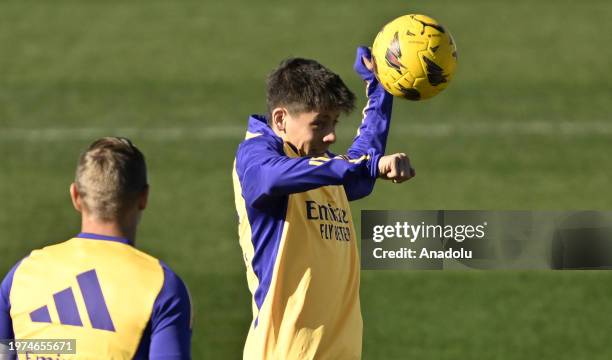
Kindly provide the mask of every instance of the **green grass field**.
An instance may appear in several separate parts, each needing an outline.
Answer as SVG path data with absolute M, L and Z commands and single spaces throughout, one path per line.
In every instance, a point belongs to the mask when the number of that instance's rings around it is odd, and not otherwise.
M 151 187 L 151 200 L 140 230 L 138 246 L 168 263 L 188 284 L 195 302 L 196 322 L 193 339 L 194 359 L 239 359 L 250 320 L 250 301 L 238 240 L 231 182 L 231 164 L 249 114 L 264 111 L 264 76 L 286 56 L 314 57 L 340 74 L 365 105 L 363 86 L 351 69 L 356 45 L 370 43 L 383 23 L 405 13 L 428 13 L 452 31 L 459 48 L 459 70 L 450 87 L 438 97 L 422 103 L 396 101 L 388 150 L 408 152 L 419 175 L 402 186 L 379 182 L 372 196 L 352 204 L 356 219 L 361 209 L 527 209 L 545 210 L 610 209 L 612 174 L 609 157 L 612 147 L 612 74 L 609 70 L 612 54 L 611 3 L 601 0 L 435 1 L 321 1 L 298 2 L 229 0 L 220 2 L 180 1 L 6 1 L 0 4 L 0 268 L 2 274 L 33 248 L 65 240 L 78 232 L 79 221 L 69 202 L 68 189 L 79 152 L 99 135 L 130 136 L 148 158 Z M 398 272 L 363 272 L 361 293 L 364 322 L 364 359 L 609 359 L 612 303 L 612 272 L 586 272 Z M 342 153 L 361 119 L 358 111 L 342 120 L 339 131 L 343 137 L 332 150 Z

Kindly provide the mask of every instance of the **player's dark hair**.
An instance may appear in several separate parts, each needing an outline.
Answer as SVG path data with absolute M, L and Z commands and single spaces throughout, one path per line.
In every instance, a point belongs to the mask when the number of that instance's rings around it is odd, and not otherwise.
M 354 109 L 355 95 L 345 84 L 339 76 L 314 60 L 299 58 L 290 58 L 283 61 L 267 78 L 267 96 L 268 120 L 273 109 L 279 106 L 284 106 L 291 112 L 296 113 L 314 111 L 320 112 L 325 111 L 338 111 L 348 114 Z
M 117 220 L 122 215 L 123 210 L 133 205 L 139 195 L 148 187 L 146 166 L 144 156 L 132 143 L 129 139 L 117 137 L 105 137 L 95 141 L 80 156 L 76 172 L 75 183 L 79 193 L 87 210 L 102 220 Z

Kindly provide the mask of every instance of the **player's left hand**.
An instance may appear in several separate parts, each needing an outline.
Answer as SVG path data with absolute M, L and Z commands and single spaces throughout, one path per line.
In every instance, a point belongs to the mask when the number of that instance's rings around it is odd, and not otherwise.
M 354 65 L 354 69 L 362 79 L 366 81 L 370 81 L 374 79 L 372 57 L 370 48 L 364 46 L 360 46 L 357 48 L 357 52 Z
M 379 177 L 386 180 L 390 180 L 396 183 L 401 183 L 414 177 L 416 173 L 414 169 L 411 165 L 409 159 L 405 153 L 398 153 L 390 155 L 382 156 L 379 160 L 378 167 L 379 173 Z

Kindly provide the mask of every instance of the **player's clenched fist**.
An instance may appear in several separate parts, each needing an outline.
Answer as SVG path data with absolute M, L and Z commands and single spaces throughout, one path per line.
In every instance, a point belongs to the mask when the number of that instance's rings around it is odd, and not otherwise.
M 391 180 L 395 183 L 401 183 L 415 176 L 415 170 L 411 167 L 409 159 L 403 152 L 390 155 L 382 156 L 378 162 L 379 177 L 386 180 Z

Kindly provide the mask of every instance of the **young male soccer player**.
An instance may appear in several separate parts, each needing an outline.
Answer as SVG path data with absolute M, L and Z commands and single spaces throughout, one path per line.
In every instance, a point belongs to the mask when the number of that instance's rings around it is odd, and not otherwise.
M 249 288 L 253 296 L 253 319 L 244 350 L 244 359 L 356 359 L 361 357 L 362 337 L 362 323 L 359 298 L 359 264 L 354 227 L 348 202 L 367 196 L 372 190 L 377 177 L 400 183 L 415 175 L 405 154 L 384 155 L 392 107 L 392 97 L 378 83 L 371 70 L 369 49 L 362 47 L 357 52 L 355 70 L 367 83 L 368 102 L 364 110 L 364 117 L 357 136 L 345 155 L 336 156 L 327 150 L 336 139 L 335 128 L 340 113 L 349 113 L 354 105 L 354 95 L 337 75 L 315 61 L 297 58 L 284 61 L 268 78 L 267 89 L 268 117 L 254 115 L 249 118 L 247 136 L 237 150 L 234 175 L 235 202 L 239 217 L 240 244 L 243 250 Z
M 69 188 L 74 207 L 82 216 L 81 233 L 65 242 L 34 251 L 12 268 L 2 283 L 0 290 L 0 339 L 76 339 L 76 355 L 57 355 L 57 359 L 190 359 L 191 307 L 187 290 L 181 279 L 164 264 L 134 247 L 137 227 L 148 198 L 147 172 L 143 155 L 128 139 L 108 137 L 97 140 L 81 155 L 77 168 L 75 181 Z M 35 359 L 37 355 L 21 354 L 21 359 Z

